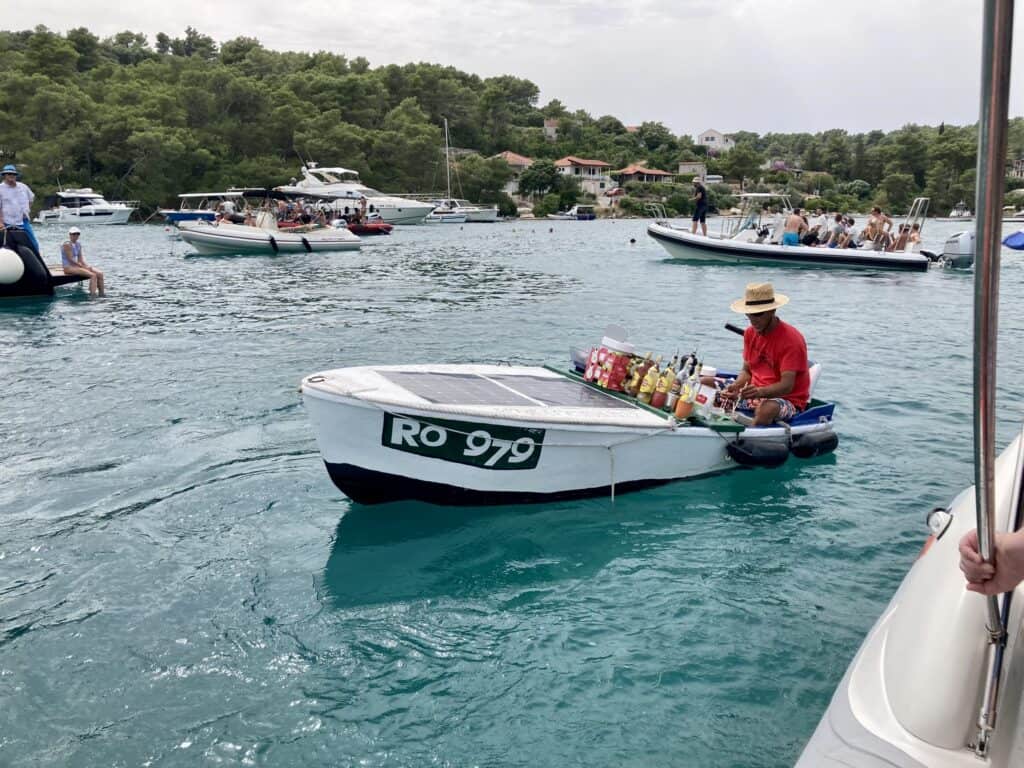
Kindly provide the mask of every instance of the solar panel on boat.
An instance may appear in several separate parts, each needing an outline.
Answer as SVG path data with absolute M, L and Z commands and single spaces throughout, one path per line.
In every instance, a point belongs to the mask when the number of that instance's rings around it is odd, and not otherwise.
M 498 405 L 521 406 L 536 405 L 532 401 L 476 374 L 448 374 L 424 372 L 379 371 L 381 375 L 412 393 L 433 403 L 473 405 Z
M 488 377 L 549 406 L 560 406 L 590 408 L 634 408 L 632 404 L 618 399 L 578 382 L 567 379 L 529 376 L 492 375 Z
M 458 374 L 423 372 L 379 371 L 389 381 L 430 402 L 447 404 L 525 406 L 534 405 L 559 406 L 585 408 L 633 408 L 632 404 L 617 399 L 578 382 L 565 379 L 531 376 L 497 374 L 486 377 L 475 374 Z

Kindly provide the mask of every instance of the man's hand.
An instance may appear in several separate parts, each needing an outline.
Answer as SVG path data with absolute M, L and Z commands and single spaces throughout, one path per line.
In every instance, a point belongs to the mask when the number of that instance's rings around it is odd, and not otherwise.
M 740 393 L 740 397 L 744 399 L 758 399 L 764 397 L 762 387 L 758 387 L 749 384 L 744 386 Z

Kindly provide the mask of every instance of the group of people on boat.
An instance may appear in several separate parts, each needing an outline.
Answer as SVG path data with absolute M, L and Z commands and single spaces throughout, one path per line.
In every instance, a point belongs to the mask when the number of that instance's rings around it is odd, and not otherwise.
M 921 240 L 919 223 L 903 224 L 894 233 L 892 218 L 883 212 L 880 207 L 874 206 L 863 228 L 858 231 L 855 220 L 852 216 L 837 212 L 827 213 L 822 208 L 818 208 L 812 218 L 800 208 L 795 208 L 785 218 L 779 243 L 785 246 L 803 246 L 837 248 L 865 248 L 892 252 L 918 250 Z
M 373 211 L 373 206 L 369 206 L 369 214 L 367 201 L 365 197 L 356 205 L 345 207 L 343 214 L 336 212 L 326 205 L 313 203 L 302 198 L 291 200 L 277 200 L 275 204 L 265 203 L 262 208 L 272 213 L 279 228 L 311 227 L 309 228 L 335 226 L 339 221 L 346 225 L 358 225 L 377 216 Z M 251 226 L 257 226 L 257 215 L 259 211 L 244 203 L 240 206 L 228 198 L 219 203 L 216 210 L 215 222 L 226 222 Z

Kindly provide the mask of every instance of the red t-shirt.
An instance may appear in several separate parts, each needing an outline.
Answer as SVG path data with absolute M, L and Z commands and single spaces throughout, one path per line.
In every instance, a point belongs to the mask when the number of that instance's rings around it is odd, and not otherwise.
M 764 335 L 760 335 L 750 325 L 745 329 L 743 357 L 751 373 L 753 386 L 764 386 L 779 383 L 783 371 L 795 371 L 796 375 L 793 390 L 782 397 L 801 410 L 805 409 L 809 398 L 810 382 L 805 338 L 797 329 L 779 319 L 777 325 Z

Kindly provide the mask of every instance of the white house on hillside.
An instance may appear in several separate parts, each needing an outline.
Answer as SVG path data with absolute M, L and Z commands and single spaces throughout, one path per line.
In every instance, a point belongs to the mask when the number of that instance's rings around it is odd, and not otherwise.
M 523 171 L 533 163 L 532 159 L 507 150 L 493 157 L 504 159 L 508 164 L 513 172 L 513 176 L 506 184 L 502 191 L 511 196 L 518 194 L 518 184 L 519 178 Z
M 545 137 L 548 141 L 556 141 L 558 137 L 558 133 L 559 119 L 545 119 L 543 125 L 543 130 Z
M 718 131 L 713 129 L 709 129 L 697 136 L 697 145 L 706 147 L 711 153 L 728 151 L 736 144 L 732 139 Z
M 575 178 L 579 181 L 583 191 L 593 195 L 598 196 L 613 185 L 612 178 L 607 174 L 612 165 L 602 161 L 584 159 L 572 156 L 567 156 L 558 160 L 554 164 L 559 173 Z
M 689 181 L 689 178 L 696 176 L 702 179 L 707 175 L 707 168 L 705 162 L 693 161 L 681 161 L 678 165 L 678 176 L 684 177 L 683 181 Z

